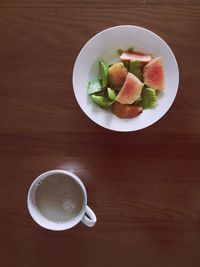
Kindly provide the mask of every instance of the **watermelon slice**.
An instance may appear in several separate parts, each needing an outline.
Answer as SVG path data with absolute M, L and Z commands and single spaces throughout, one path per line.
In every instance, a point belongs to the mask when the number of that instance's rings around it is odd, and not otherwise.
M 144 85 L 135 75 L 129 72 L 127 75 L 125 82 L 117 96 L 115 100 L 122 104 L 131 104 L 133 103 L 140 97 L 143 85 Z
M 143 73 L 144 82 L 147 86 L 156 90 L 160 91 L 164 89 L 164 67 L 163 62 L 161 57 L 155 57 L 151 62 L 144 66 Z
M 145 54 L 138 52 L 130 52 L 126 51 L 122 53 L 120 57 L 121 60 L 124 61 L 138 61 L 143 63 L 147 63 L 151 61 L 152 58 L 151 55 Z
M 124 104 L 120 104 L 119 102 L 115 102 L 112 107 L 112 113 L 113 113 L 120 118 L 132 118 L 137 116 L 143 111 L 142 107 L 132 105 Z

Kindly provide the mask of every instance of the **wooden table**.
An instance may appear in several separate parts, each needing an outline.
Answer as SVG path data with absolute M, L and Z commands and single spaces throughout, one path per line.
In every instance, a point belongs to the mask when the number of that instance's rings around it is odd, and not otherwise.
M 127 267 L 131 266 L 142 267 L 200 267 L 200 85 L 199 80 L 200 52 L 200 1 L 113 1 L 102 1 L 0 0 L 0 133 L 1 147 L 0 160 L 1 166 L 0 189 L 0 234 L 1 240 L 0 267 L 57 267 L 64 266 L 77 267 L 81 266 L 102 267 Z M 130 24 L 145 27 L 160 35 L 171 47 L 176 56 L 180 71 L 180 84 L 177 97 L 171 109 L 158 123 L 141 131 L 126 133 L 111 132 L 96 125 L 81 111 L 75 99 L 72 88 L 72 71 L 74 62 L 82 46 L 94 35 L 105 28 L 122 24 Z M 87 188 L 90 206 L 96 213 L 99 223 L 93 228 L 88 228 L 81 223 L 70 231 L 56 232 L 43 229 L 33 222 L 27 210 L 26 201 L 28 188 L 35 177 L 44 171 L 57 168 L 73 171 L 81 177 Z

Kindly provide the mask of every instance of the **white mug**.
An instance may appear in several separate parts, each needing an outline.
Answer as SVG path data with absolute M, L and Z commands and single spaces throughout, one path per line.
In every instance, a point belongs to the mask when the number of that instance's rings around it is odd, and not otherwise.
M 96 216 L 92 210 L 87 206 L 87 195 L 85 187 L 79 177 L 72 173 L 64 170 L 52 170 L 42 174 L 35 179 L 31 185 L 28 192 L 27 203 L 30 214 L 34 221 L 41 226 L 47 229 L 57 231 L 70 229 L 76 225 L 81 221 L 86 225 L 90 227 L 94 226 L 96 222 Z

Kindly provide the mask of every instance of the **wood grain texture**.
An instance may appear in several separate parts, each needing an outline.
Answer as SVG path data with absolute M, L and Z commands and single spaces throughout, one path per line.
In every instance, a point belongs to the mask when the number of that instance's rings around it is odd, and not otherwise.
M 0 267 L 60 267 L 64 266 L 77 267 L 87 266 L 96 267 L 128 266 L 145 267 L 200 267 L 200 94 L 199 72 L 200 58 L 200 1 L 112 1 L 52 1 L 48 0 L 34 1 L 22 1 L 0 0 L 0 7 L 0 153 L 1 170 L 0 185 L 0 230 L 1 242 Z M 112 132 L 95 125 L 82 113 L 74 97 L 72 87 L 72 75 L 73 65 L 80 49 L 94 34 L 108 27 L 120 24 L 129 24 L 143 26 L 157 33 L 169 44 L 176 56 L 180 72 L 180 84 L 178 94 L 174 104 L 166 115 L 156 124 L 141 131 L 129 133 Z M 72 171 L 81 177 L 87 188 L 89 204 L 97 214 L 98 222 L 94 228 L 90 229 L 81 224 L 71 230 L 57 233 L 42 229 L 33 222 L 28 213 L 26 206 L 27 191 L 33 179 L 44 171 L 57 168 L 66 169 Z

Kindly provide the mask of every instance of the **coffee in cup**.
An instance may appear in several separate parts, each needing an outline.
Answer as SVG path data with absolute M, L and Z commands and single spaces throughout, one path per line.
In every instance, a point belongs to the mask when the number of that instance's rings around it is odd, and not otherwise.
M 87 205 L 87 195 L 86 190 L 82 182 L 79 177 L 72 173 L 64 170 L 54 170 L 43 173 L 35 179 L 30 187 L 28 194 L 27 202 L 29 211 L 33 219 L 41 226 L 47 229 L 52 230 L 65 230 L 71 228 L 77 224 L 81 221 L 88 226 L 94 226 L 96 222 L 96 217 L 94 213 Z

